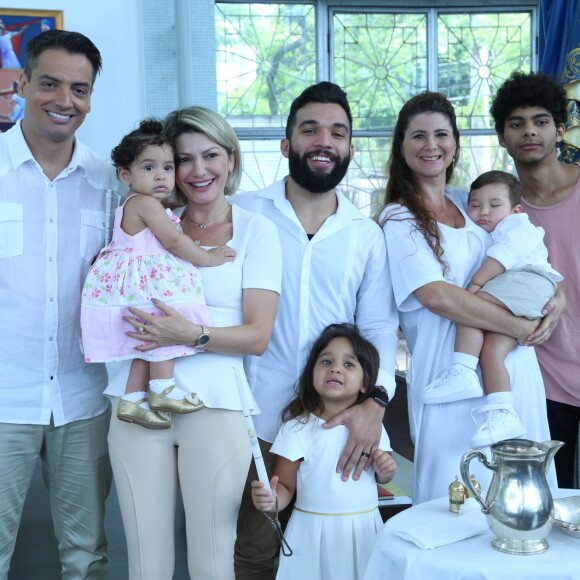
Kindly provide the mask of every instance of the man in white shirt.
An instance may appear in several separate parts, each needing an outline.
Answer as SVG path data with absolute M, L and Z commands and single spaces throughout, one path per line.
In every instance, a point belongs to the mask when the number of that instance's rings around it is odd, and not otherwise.
M 106 540 L 104 530 L 104 504 L 112 483 L 106 440 L 110 413 L 109 404 L 102 394 L 107 378 L 105 366 L 85 363 L 79 347 L 80 290 L 92 260 L 105 243 L 109 212 L 116 205 L 115 178 L 110 165 L 78 141 L 74 134 L 89 111 L 94 81 L 102 65 L 99 51 L 89 39 L 78 33 L 51 29 L 29 41 L 25 68 L 20 78 L 19 93 L 26 99 L 24 118 L 0 137 L 0 300 L 3 305 L 0 355 L 0 580 L 6 580 L 25 498 L 38 457 L 42 460 L 44 478 L 49 491 L 55 532 L 58 541 L 63 579 L 107 578 Z
M 335 84 L 324 82 L 308 87 L 292 104 L 280 150 L 289 161 L 289 177 L 261 191 L 234 196 L 233 203 L 266 216 L 277 225 L 283 252 L 283 275 L 282 290 L 273 334 L 266 352 L 262 357 L 247 357 L 246 372 L 261 413 L 254 418 L 267 466 L 271 468 L 273 461 L 268 451 L 280 425 L 280 412 L 293 396 L 293 389 L 313 342 L 329 323 L 355 322 L 365 337 L 373 342 L 381 356 L 381 371 L 373 398 L 342 413 L 328 423 L 329 428 L 344 423 L 349 429 L 350 436 L 337 467 L 347 480 L 352 470 L 354 480 L 368 464 L 368 457 L 378 445 L 385 402 L 394 395 L 394 375 L 398 320 L 386 264 L 386 252 L 383 235 L 378 225 L 362 215 L 336 188 L 345 175 L 354 152 L 352 142 L 352 119 L 345 93 Z M 277 538 L 265 518 L 253 506 L 249 492 L 249 481 L 257 478 L 253 468 L 250 472 L 238 520 L 238 540 L 236 546 L 236 579 L 273 579 L 273 565 L 278 547 Z

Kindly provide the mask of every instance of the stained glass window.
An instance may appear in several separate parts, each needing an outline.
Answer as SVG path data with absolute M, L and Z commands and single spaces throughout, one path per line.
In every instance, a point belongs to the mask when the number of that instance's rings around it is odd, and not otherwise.
M 260 188 L 285 175 L 288 167 L 278 151 L 291 101 L 307 86 L 319 80 L 333 80 L 347 91 L 353 114 L 353 140 L 356 152 L 342 189 L 369 216 L 378 206 L 386 179 L 385 169 L 393 127 L 402 103 L 419 92 L 428 89 L 445 93 L 455 106 L 462 135 L 462 155 L 457 174 L 458 184 L 466 187 L 479 173 L 492 168 L 510 169 L 509 159 L 498 145 L 489 114 L 491 100 L 497 88 L 513 70 L 532 70 L 534 66 L 535 5 L 519 4 L 511 8 L 491 8 L 471 2 L 469 9 L 438 8 L 436 1 L 430 6 L 411 8 L 386 1 L 363 8 L 359 2 L 332 6 L 328 0 L 313 2 L 216 2 L 218 109 L 235 127 L 242 142 L 245 168 L 242 189 L 248 190 Z

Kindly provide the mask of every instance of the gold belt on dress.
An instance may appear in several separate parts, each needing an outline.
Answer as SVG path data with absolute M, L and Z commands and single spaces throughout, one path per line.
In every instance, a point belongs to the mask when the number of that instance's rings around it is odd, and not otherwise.
M 371 512 L 378 509 L 378 507 L 374 507 L 370 509 L 361 511 L 342 513 L 323 513 L 305 510 L 299 508 L 294 505 L 294 509 L 301 512 L 310 514 L 314 515 L 325 516 L 346 516 L 362 514 Z

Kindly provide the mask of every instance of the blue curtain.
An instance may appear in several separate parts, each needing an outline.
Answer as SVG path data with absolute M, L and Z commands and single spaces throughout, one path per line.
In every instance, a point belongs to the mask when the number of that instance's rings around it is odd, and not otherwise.
M 541 0 L 540 7 L 539 38 L 539 68 L 542 72 L 552 75 L 561 81 L 564 86 L 580 81 L 580 0 Z M 570 98 L 568 102 L 568 121 L 566 125 L 567 129 L 580 126 L 580 104 L 578 100 Z M 580 162 L 580 148 L 565 142 L 561 152 L 561 158 L 568 162 Z

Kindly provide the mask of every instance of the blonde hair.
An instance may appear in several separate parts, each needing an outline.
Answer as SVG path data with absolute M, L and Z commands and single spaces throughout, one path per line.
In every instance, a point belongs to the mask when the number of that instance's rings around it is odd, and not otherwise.
M 169 113 L 163 123 L 163 131 L 174 147 L 177 138 L 183 134 L 192 133 L 202 133 L 211 140 L 225 149 L 230 157 L 234 154 L 234 166 L 228 177 L 225 187 L 225 195 L 231 195 L 237 191 L 242 177 L 242 164 L 240 144 L 232 126 L 221 116 L 208 108 L 197 106 L 192 106 Z M 187 199 L 177 185 L 173 196 L 175 201 L 180 205 L 187 205 Z

